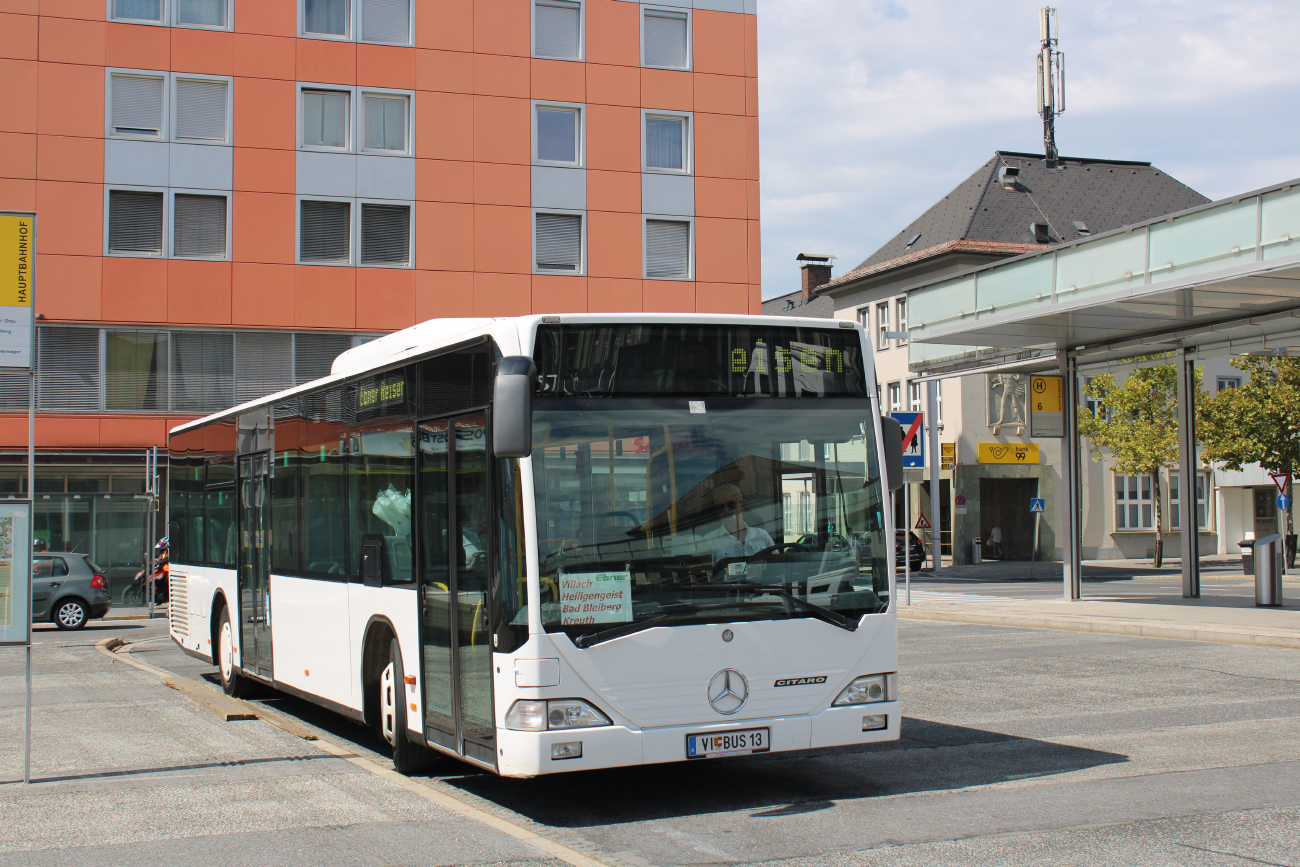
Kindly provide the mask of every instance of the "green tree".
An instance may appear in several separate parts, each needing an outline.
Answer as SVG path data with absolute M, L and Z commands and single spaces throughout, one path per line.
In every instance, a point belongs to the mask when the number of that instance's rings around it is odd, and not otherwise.
M 1128 475 L 1151 475 L 1155 512 L 1155 529 L 1156 537 L 1154 566 L 1159 567 L 1163 559 L 1163 510 L 1160 483 L 1161 470 L 1178 463 L 1177 386 L 1177 367 L 1173 363 L 1132 369 L 1121 383 L 1111 372 L 1093 376 L 1083 392 L 1101 405 L 1095 416 L 1087 407 L 1078 407 L 1078 429 L 1081 436 L 1087 437 L 1093 461 L 1101 461 L 1108 453 L 1113 470 Z M 1137 363 L 1158 357 L 1132 359 Z
M 1223 462 L 1228 469 L 1239 470 L 1246 464 L 1257 462 L 1269 472 L 1292 474 L 1297 468 L 1300 437 L 1300 358 L 1249 356 L 1231 360 L 1231 364 L 1249 377 L 1239 388 L 1226 388 L 1198 404 L 1198 438 L 1203 444 L 1203 456 L 1208 461 Z M 1288 508 L 1286 534 L 1294 535 L 1293 515 Z M 1291 495 L 1291 483 L 1288 479 L 1287 494 Z

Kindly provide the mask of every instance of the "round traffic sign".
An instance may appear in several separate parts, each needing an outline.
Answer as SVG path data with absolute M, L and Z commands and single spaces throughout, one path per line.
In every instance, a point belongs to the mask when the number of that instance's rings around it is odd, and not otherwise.
M 1291 498 L 1285 494 L 1279 494 L 1276 499 L 1277 508 L 1285 510 L 1290 508 L 1291 502 Z
M 954 503 L 956 507 L 961 508 L 967 505 L 966 497 L 962 493 L 955 496 Z

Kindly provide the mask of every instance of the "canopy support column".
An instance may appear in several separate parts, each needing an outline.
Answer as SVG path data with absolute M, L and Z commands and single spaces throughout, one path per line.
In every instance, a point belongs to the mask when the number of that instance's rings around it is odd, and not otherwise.
M 1077 411 L 1079 403 L 1079 381 L 1077 357 L 1072 353 L 1064 353 L 1061 362 L 1065 395 L 1065 434 L 1062 445 L 1066 494 L 1066 507 L 1064 511 L 1065 536 L 1063 574 L 1063 598 L 1072 602 L 1081 598 L 1081 575 L 1082 561 L 1081 538 L 1082 510 L 1080 456 Z
M 938 381 L 926 381 L 926 417 L 928 447 L 929 453 L 925 459 L 930 468 L 930 518 L 932 542 L 932 571 L 942 568 L 942 533 L 940 521 L 941 513 L 941 465 L 938 423 Z
M 1199 529 L 1196 510 L 1197 455 L 1195 426 L 1196 398 L 1199 388 L 1194 353 L 1185 348 L 1179 351 L 1178 364 L 1177 390 L 1180 490 L 1179 510 L 1181 545 L 1182 589 L 1184 598 L 1200 598 L 1199 547 Z

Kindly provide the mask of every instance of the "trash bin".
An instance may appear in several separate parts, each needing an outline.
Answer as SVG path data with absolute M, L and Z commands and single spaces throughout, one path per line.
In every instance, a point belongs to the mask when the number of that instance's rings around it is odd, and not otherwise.
M 1257 607 L 1280 607 L 1282 603 L 1282 579 L 1284 572 L 1284 555 L 1282 537 L 1278 534 L 1273 534 L 1254 541 L 1254 549 L 1255 603 Z
M 978 537 L 972 539 L 971 564 L 974 565 L 982 564 L 982 543 L 980 538 Z
M 1250 575 L 1254 575 L 1254 564 L 1253 547 L 1256 540 L 1250 539 L 1239 541 L 1242 556 L 1243 574 Z

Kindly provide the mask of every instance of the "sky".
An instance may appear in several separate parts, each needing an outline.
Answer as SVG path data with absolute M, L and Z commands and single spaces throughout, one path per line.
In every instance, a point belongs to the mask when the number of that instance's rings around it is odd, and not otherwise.
M 760 124 L 764 299 L 796 290 L 800 280 L 795 256 L 802 252 L 835 254 L 835 276 L 851 270 L 1000 150 L 1042 153 L 1042 125 L 1034 105 L 1039 6 L 1031 0 L 759 0 Z M 1077 0 L 1058 5 L 1059 47 L 1066 55 L 1066 112 L 1056 120 L 1056 142 L 1062 156 L 1148 161 L 1207 197 L 1217 199 L 1300 177 L 1300 1 L 1216 2 L 1209 0 Z

